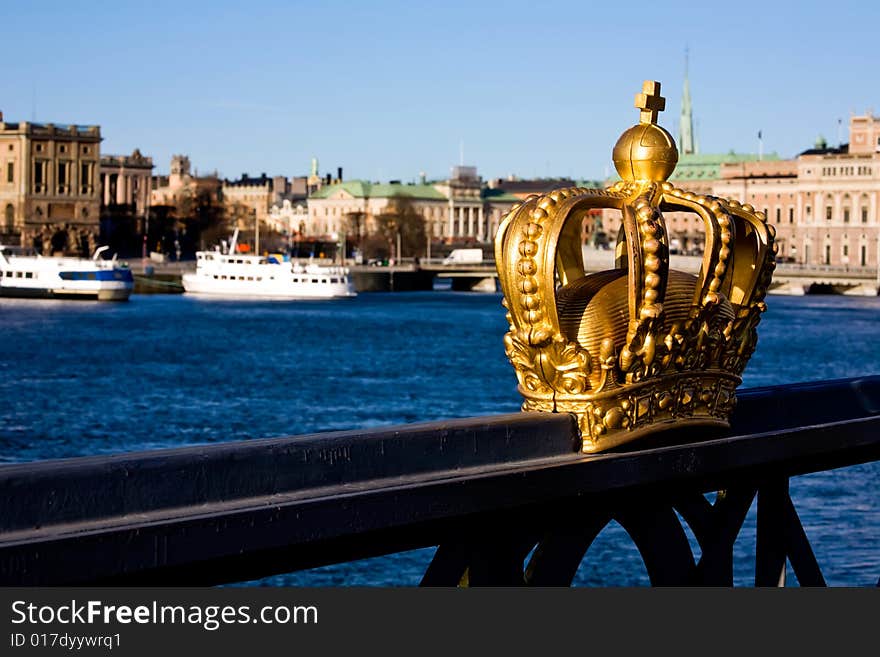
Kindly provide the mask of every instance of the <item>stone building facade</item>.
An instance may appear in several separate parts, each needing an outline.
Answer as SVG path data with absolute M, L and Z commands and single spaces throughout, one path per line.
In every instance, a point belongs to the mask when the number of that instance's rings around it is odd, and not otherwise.
M 300 202 L 296 203 L 288 199 L 283 199 L 280 205 L 275 203 L 271 208 L 265 223 L 270 230 L 280 233 L 290 235 L 297 234 L 305 234 L 305 230 L 308 218 L 308 210 L 305 202 Z
M 151 158 L 143 156 L 136 148 L 131 155 L 105 155 L 100 158 L 101 204 L 103 208 L 124 207 L 137 217 L 144 217 L 150 205 L 152 170 L 154 166 Z
M 168 176 L 154 176 L 151 192 L 151 205 L 174 205 L 186 194 L 191 194 L 195 192 L 196 182 L 191 170 L 191 165 L 189 157 L 184 155 L 173 155 L 171 161 Z
M 100 226 L 100 196 L 99 171 L 101 135 L 99 126 L 61 125 L 24 122 L 5 122 L 0 114 L 0 237 L 3 243 L 32 247 L 43 254 L 90 255 L 97 245 Z
M 676 187 L 701 195 L 713 194 L 716 183 L 722 178 L 722 170 L 727 166 L 735 167 L 756 164 L 762 167 L 775 167 L 780 161 L 778 156 L 774 153 L 761 157 L 755 154 L 730 152 L 726 154 L 680 154 L 678 165 L 669 179 Z M 703 251 L 705 230 L 701 219 L 694 213 L 666 211 L 664 215 L 666 223 L 671 253 L 694 254 Z M 615 210 L 602 210 L 601 221 L 612 245 L 616 242 L 621 222 L 621 214 Z
M 184 155 L 174 155 L 171 160 L 169 174 L 168 176 L 153 176 L 150 200 L 150 206 L 176 206 L 185 196 L 194 197 L 201 193 L 208 193 L 213 199 L 220 200 L 222 183 L 216 175 L 200 176 L 193 175 L 189 157 Z
M 780 261 L 816 266 L 879 268 L 880 255 L 880 118 L 869 114 L 850 117 L 849 143 L 832 148 L 822 141 L 792 159 L 781 159 L 773 153 L 762 157 L 750 154 L 706 155 L 681 155 L 678 165 L 670 180 L 678 187 L 700 194 L 731 198 L 750 204 L 763 213 L 776 230 Z M 677 212 L 664 212 L 671 250 L 685 253 L 702 252 L 705 229 L 701 219 L 694 214 Z M 614 240 L 620 225 L 620 212 L 603 209 L 602 221 Z
M 720 179 L 712 185 L 713 193 L 743 200 L 766 214 L 768 221 L 776 229 L 780 260 L 811 265 L 877 268 L 880 247 L 880 118 L 867 115 L 850 117 L 850 142 L 834 148 L 821 143 L 790 160 L 772 165 L 758 162 L 722 167 Z
M 234 217 L 240 224 L 239 228 L 253 229 L 254 221 L 265 222 L 273 205 L 282 201 L 286 196 L 289 190 L 290 184 L 286 177 L 282 176 L 269 177 L 264 172 L 258 177 L 252 177 L 245 173 L 238 180 L 223 180 L 221 192 L 224 206 L 229 217 Z
M 384 184 L 355 180 L 322 186 L 308 198 L 308 217 L 305 223 L 305 236 L 329 237 L 349 229 L 349 217 L 359 217 L 363 222 L 364 234 L 376 231 L 375 218 L 400 199 L 404 199 L 425 219 L 427 232 L 433 239 L 446 242 L 467 241 L 482 243 L 491 241 L 502 218 L 519 199 L 511 194 L 485 186 L 475 167 L 453 166 L 452 176 L 448 180 L 429 183 L 422 177 L 419 183 L 405 183 L 394 181 Z

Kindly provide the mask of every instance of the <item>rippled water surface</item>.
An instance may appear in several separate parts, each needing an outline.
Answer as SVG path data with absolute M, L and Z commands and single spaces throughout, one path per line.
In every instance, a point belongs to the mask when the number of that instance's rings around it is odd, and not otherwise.
M 363 294 L 352 300 L 312 302 L 237 302 L 195 299 L 187 296 L 133 296 L 129 304 L 0 300 L 0 461 L 22 461 L 296 434 L 517 411 L 520 401 L 501 341 L 506 327 L 500 295 L 434 291 L 423 293 Z M 880 373 L 880 298 L 831 296 L 771 297 L 759 330 L 759 346 L 744 375 L 744 387 Z M 874 585 L 880 572 L 880 463 L 793 478 L 791 494 L 830 585 Z M 266 579 L 262 584 L 417 584 L 433 549 L 428 549 Z M 593 585 L 646 585 L 645 569 L 624 531 L 614 524 L 605 529 L 589 551 L 575 583 Z M 753 575 L 754 507 L 736 546 L 736 583 L 749 584 Z

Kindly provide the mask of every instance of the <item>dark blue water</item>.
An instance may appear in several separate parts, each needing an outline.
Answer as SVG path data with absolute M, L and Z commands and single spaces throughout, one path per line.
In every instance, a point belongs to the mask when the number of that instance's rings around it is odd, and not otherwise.
M 513 372 L 503 353 L 502 337 L 507 328 L 499 294 L 429 293 L 361 294 L 356 299 L 325 302 L 235 302 L 199 300 L 185 296 L 134 296 L 127 304 L 0 300 L 0 461 L 23 461 L 345 429 L 518 411 L 520 402 Z M 880 298 L 828 296 L 794 297 L 772 296 L 759 330 L 759 346 L 745 373 L 743 387 L 880 373 Z M 829 585 L 874 585 L 880 572 L 880 463 L 794 478 L 791 493 Z M 434 549 L 428 549 L 266 579 L 261 584 L 356 585 L 417 584 Z M 587 585 L 644 585 L 648 580 L 637 553 L 623 530 L 612 524 L 592 544 L 575 583 Z M 754 508 L 736 546 L 736 584 L 749 584 L 753 579 Z

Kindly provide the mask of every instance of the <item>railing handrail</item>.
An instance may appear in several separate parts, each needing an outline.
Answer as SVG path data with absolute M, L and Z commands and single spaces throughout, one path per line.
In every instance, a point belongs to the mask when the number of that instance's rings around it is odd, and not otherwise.
M 478 515 L 573 498 L 607 504 L 623 497 L 685 487 L 702 491 L 716 490 L 732 481 L 757 480 L 768 474 L 786 477 L 880 458 L 880 376 L 742 390 L 731 430 L 679 433 L 680 444 L 658 446 L 657 439 L 643 440 L 627 451 L 588 456 L 576 452 L 579 441 L 575 422 L 565 414 L 524 413 L 342 432 L 6 465 L 0 466 L 0 499 L 6 500 L 0 520 L 0 584 L 53 584 L 86 581 L 178 581 L 219 583 L 439 543 L 449 527 Z

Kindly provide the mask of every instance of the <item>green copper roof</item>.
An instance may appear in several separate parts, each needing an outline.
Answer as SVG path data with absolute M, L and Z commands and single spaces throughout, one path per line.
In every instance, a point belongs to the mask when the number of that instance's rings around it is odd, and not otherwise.
M 714 180 L 720 178 L 720 169 L 722 164 L 729 163 L 754 162 L 759 160 L 759 155 L 748 153 L 736 153 L 732 151 L 726 154 L 681 154 L 675 170 L 669 179 L 674 181 L 679 180 Z M 770 161 L 776 161 L 780 159 L 776 153 L 764 154 L 760 159 Z
M 371 184 L 370 197 L 387 197 L 402 196 L 417 199 L 433 199 L 446 200 L 445 196 L 430 185 L 390 183 L 388 184 Z
M 310 197 L 318 199 L 327 198 L 342 190 L 356 198 L 389 198 L 397 196 L 418 199 L 433 199 L 442 200 L 447 198 L 430 185 L 405 184 L 399 183 L 376 184 L 360 180 L 352 180 L 323 187 Z

